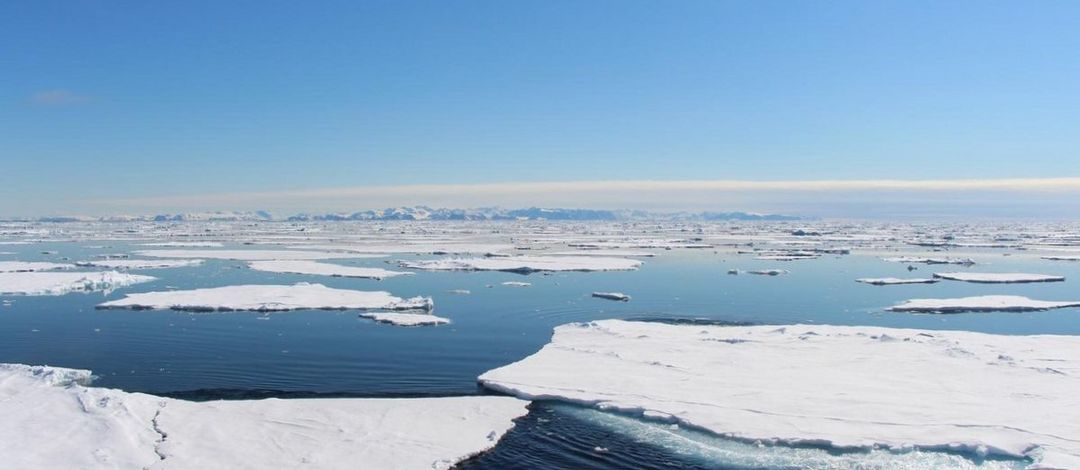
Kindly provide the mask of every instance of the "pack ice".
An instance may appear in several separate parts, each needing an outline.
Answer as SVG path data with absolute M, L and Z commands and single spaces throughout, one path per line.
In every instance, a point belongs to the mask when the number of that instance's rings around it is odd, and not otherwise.
M 666 324 L 607 320 L 558 326 L 550 343 L 529 358 L 482 374 L 478 380 L 486 387 L 528 399 L 555 399 L 687 425 L 739 440 L 868 449 L 874 448 L 951 450 L 1032 459 L 1031 468 L 1080 468 L 1080 336 L 1007 336 L 966 332 L 811 325 L 733 327 Z
M 492 396 L 392 399 L 278 399 L 193 402 L 90 386 L 91 371 L 16 364 L 0 364 L 0 453 L 6 468 L 33 469 L 167 469 L 314 468 L 443 469 L 491 447 L 514 425 L 512 420 L 525 414 L 527 402 L 513 398 Z
M 400 267 L 425 270 L 503 271 L 508 272 L 527 273 L 545 271 L 610 271 L 633 270 L 637 269 L 642 265 L 641 261 L 623 258 L 582 256 L 516 256 L 512 257 L 458 258 L 431 260 L 404 260 L 399 262 Z

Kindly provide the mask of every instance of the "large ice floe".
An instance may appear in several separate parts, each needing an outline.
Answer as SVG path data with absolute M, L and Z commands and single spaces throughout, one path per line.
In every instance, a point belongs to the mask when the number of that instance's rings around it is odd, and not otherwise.
M 939 282 L 939 279 L 927 278 L 898 278 L 889 277 L 885 278 L 864 278 L 856 279 L 857 282 L 874 285 L 894 285 L 917 284 L 931 284 Z
M 643 262 L 637 260 L 622 258 L 583 256 L 515 256 L 513 257 L 456 258 L 432 260 L 407 260 L 399 261 L 399 265 L 405 268 L 427 270 L 502 271 L 508 272 L 527 273 L 545 271 L 610 271 L 633 270 L 638 269 Z
M 1065 277 L 1053 275 L 1022 273 L 986 273 L 964 272 L 950 272 L 946 273 L 936 273 L 932 276 L 942 279 L 977 283 L 1024 283 L 1047 282 L 1056 282 L 1065 281 Z
M 123 298 L 98 304 L 98 308 L 163 309 L 206 312 L 219 311 L 258 311 L 263 312 L 308 309 L 341 310 L 353 309 L 368 310 L 429 310 L 434 306 L 431 297 L 415 297 L 407 299 L 396 297 L 385 291 L 363 291 L 331 288 L 320 284 L 302 282 L 292 285 L 242 285 L 186 290 L 139 293 L 129 294 Z
M 888 448 L 900 453 L 915 449 L 956 451 L 1032 459 L 1030 468 L 1080 468 L 1080 336 L 1008 336 L 966 332 L 811 325 L 725 327 L 607 320 L 558 326 L 552 340 L 541 351 L 521 361 L 485 373 L 478 378 L 483 386 L 527 399 L 555 399 L 639 416 L 651 421 L 675 422 L 741 441 L 857 449 Z
M 101 259 L 103 260 L 81 261 L 75 264 L 82 267 L 100 267 L 123 270 L 160 269 L 198 266 L 203 264 L 204 260 L 198 259 L 156 260 L 134 259 Z
M 144 256 L 162 258 L 186 258 L 221 259 L 247 261 L 272 260 L 306 260 L 329 259 L 358 258 L 376 258 L 381 256 L 377 255 L 350 253 L 334 253 L 319 251 L 285 250 L 184 250 L 136 250 L 134 254 Z
M 109 291 L 134 284 L 155 280 L 155 277 L 130 274 L 113 271 L 104 272 L 16 272 L 0 273 L 0 295 L 24 295 L 31 296 L 62 295 L 73 292 Z
M 73 269 L 74 265 L 68 264 L 45 262 L 6 261 L 0 261 L 0 273 L 23 272 L 51 271 L 56 270 Z
M 1080 307 L 1080 301 L 1052 301 L 1034 300 L 1023 296 L 1003 295 L 988 295 L 959 298 L 931 299 L 915 299 L 907 300 L 900 304 L 889 308 L 888 310 L 902 312 L 941 313 L 987 312 L 1015 312 L 1038 311 L 1063 308 Z
M 411 275 L 411 272 L 392 271 L 379 268 L 345 266 L 306 260 L 271 260 L 267 261 L 253 261 L 248 264 L 252 269 L 271 272 L 340 277 L 367 278 L 380 280 L 386 278 L 403 275 Z
M 514 425 L 512 420 L 525 414 L 527 402 L 508 397 L 486 396 L 435 398 L 371 399 L 360 398 L 292 399 L 193 402 L 90 386 L 91 371 L 16 364 L 0 364 L 0 433 L 0 451 L 5 469 L 167 469 L 314 468 L 443 469 L 491 447 Z

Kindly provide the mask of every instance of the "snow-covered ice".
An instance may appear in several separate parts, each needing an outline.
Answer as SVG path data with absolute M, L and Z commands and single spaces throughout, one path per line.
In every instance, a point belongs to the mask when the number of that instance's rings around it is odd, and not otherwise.
M 303 309 L 324 309 L 328 310 L 361 309 L 403 310 L 416 309 L 431 310 L 433 303 L 430 297 L 415 297 L 407 299 L 396 297 L 385 291 L 364 291 L 330 288 L 320 284 L 302 283 L 291 285 L 241 285 L 198 289 L 127 294 L 124 298 L 101 303 L 98 308 L 165 309 L 192 311 L 284 311 Z
M 378 268 L 345 266 L 306 260 L 271 260 L 269 261 L 255 261 L 248 263 L 252 269 L 271 272 L 340 277 L 366 278 L 379 280 L 396 276 L 413 274 L 409 272 L 394 271 Z
M 443 469 L 491 447 L 514 425 L 512 420 L 525 414 L 527 402 L 508 397 L 486 396 L 435 398 L 373 399 L 360 398 L 247 400 L 194 402 L 90 386 L 91 371 L 0 363 L 0 454 L 6 468 L 31 469 L 166 469 L 313 468 Z
M 1080 347 L 1080 336 L 1016 336 L 947 331 L 812 325 L 734 327 L 667 324 L 608 320 L 558 326 L 550 343 L 539 352 L 518 362 L 485 373 L 478 379 L 484 386 L 528 399 L 554 399 L 634 414 L 650 420 L 673 421 L 741 440 L 824 445 L 840 448 L 870 448 L 962 450 L 976 454 L 1031 458 L 1031 468 L 1080 468 Z
M 134 284 L 155 280 L 154 277 L 130 274 L 113 271 L 104 272 L 22 272 L 0 273 L 0 295 L 24 295 L 31 296 L 62 295 L 73 292 L 109 291 Z
M 946 273 L 935 273 L 933 277 L 942 279 L 978 283 L 1023 283 L 1046 282 L 1058 282 L 1066 280 L 1064 276 L 1023 273 L 986 273 L 964 272 L 948 272 Z
M 186 258 L 221 259 L 247 261 L 276 260 L 306 260 L 329 259 L 362 258 L 377 258 L 382 256 L 351 253 L 334 253 L 319 251 L 285 250 L 136 250 L 134 254 L 144 256 L 162 258 Z
M 906 256 L 902 256 L 898 257 L 891 257 L 883 258 L 884 261 L 892 262 L 905 263 L 936 264 L 946 264 L 969 265 L 976 264 L 974 260 L 969 258 L 930 257 Z
M 939 279 L 927 278 L 898 278 L 889 277 L 885 278 L 864 278 L 856 279 L 857 282 L 874 285 L 892 285 L 915 284 L 931 284 L 939 282 Z
M 426 313 L 383 312 L 370 312 L 359 315 L 364 318 L 368 318 L 381 323 L 387 323 L 399 326 L 417 326 L 447 324 L 451 322 L 449 319 Z
M 628 301 L 632 298 L 628 295 L 623 293 L 617 292 L 593 292 L 592 297 L 600 298 L 619 301 Z
M 400 260 L 399 265 L 405 268 L 428 270 L 455 270 L 500 271 L 526 273 L 545 271 L 609 271 L 632 270 L 638 269 L 641 265 L 641 261 L 623 258 L 598 257 L 590 256 L 516 256 L 512 257 L 458 258 L 431 260 Z
M 1062 255 L 1057 255 L 1053 256 L 1042 256 L 1041 258 L 1046 260 L 1067 261 L 1080 261 L 1080 256 Z
M 49 271 L 71 269 L 76 266 L 69 264 L 46 262 L 5 261 L 0 261 L 0 273 L 26 272 Z
M 201 265 L 204 261 L 200 259 L 155 260 L 133 259 L 102 259 L 104 260 L 81 261 L 75 264 L 82 267 L 101 267 L 113 269 L 128 270 L 151 269 L 159 269 L 185 267 L 189 267 Z
M 528 282 L 516 281 L 507 281 L 501 283 L 502 285 L 512 287 L 530 287 L 532 284 Z
M 912 299 L 895 306 L 888 308 L 888 310 L 902 312 L 943 313 L 981 312 L 1009 311 L 1013 312 L 1034 311 L 1074 307 L 1080 307 L 1080 301 L 1050 301 L 1034 300 L 1023 296 L 1003 295 L 988 295 L 959 298 L 933 299 Z

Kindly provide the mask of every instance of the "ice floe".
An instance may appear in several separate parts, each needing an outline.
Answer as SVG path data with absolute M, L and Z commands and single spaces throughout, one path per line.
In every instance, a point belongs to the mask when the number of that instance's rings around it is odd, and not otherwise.
M 1060 276 L 1039 274 L 1021 273 L 985 273 L 963 272 L 949 272 L 947 273 L 935 273 L 933 276 L 937 278 L 949 280 L 970 282 L 975 283 L 1023 283 L 1046 282 L 1056 282 L 1065 281 L 1065 276 Z
M 471 456 L 491 448 L 514 425 L 512 420 L 525 414 L 527 402 L 508 397 L 489 396 L 385 399 L 350 398 L 241 400 L 194 402 L 90 386 L 91 371 L 15 364 L 0 364 L 0 451 L 5 467 L 24 469 L 166 469 L 313 468 L 446 469 Z
M 514 281 L 507 281 L 501 283 L 502 285 L 512 287 L 530 287 L 532 284 L 528 282 Z
M 342 310 L 351 309 L 409 310 L 414 309 L 431 310 L 433 303 L 430 297 L 415 297 L 407 299 L 396 297 L 385 291 L 364 291 L 330 288 L 320 284 L 308 283 L 299 283 L 292 285 L 241 285 L 209 288 L 129 294 L 123 298 L 102 303 L 98 308 L 165 309 L 192 311 L 286 311 L 304 309 Z
M 47 271 L 71 269 L 76 266 L 69 264 L 46 262 L 5 261 L 0 261 L 0 273 L 27 272 Z
M 1080 307 L 1080 301 L 1052 301 L 1034 300 L 1023 296 L 1003 295 L 989 295 L 958 298 L 934 299 L 915 299 L 907 300 L 898 305 L 888 308 L 888 310 L 902 312 L 943 313 L 982 312 L 1009 311 L 1013 312 L 1036 311 L 1063 308 Z
M 399 326 L 420 326 L 446 324 L 450 323 L 449 319 L 441 317 L 428 313 L 379 312 L 362 313 L 360 317 L 371 319 L 377 322 L 383 323 L 387 323 Z
M 73 292 L 109 291 L 134 284 L 155 280 L 154 277 L 130 274 L 113 271 L 104 272 L 22 272 L 0 273 L 0 295 L 24 295 L 31 296 L 62 295 Z
M 556 327 L 552 341 L 539 352 L 519 362 L 484 373 L 478 380 L 486 387 L 528 399 L 556 399 L 635 415 L 650 420 L 673 421 L 746 442 L 824 445 L 839 448 L 949 450 L 1032 459 L 1031 468 L 1080 468 L 1080 344 L 1080 336 L 1016 336 L 947 331 L 808 325 L 734 327 L 667 324 L 608 320 Z
M 160 258 L 186 258 L 219 259 L 249 261 L 272 260 L 305 260 L 328 259 L 361 258 L 376 258 L 381 256 L 351 253 L 334 253 L 319 251 L 287 250 L 140 250 L 133 252 L 137 255 Z
M 939 282 L 939 279 L 927 278 L 898 278 L 889 277 L 885 278 L 864 278 L 856 279 L 857 282 L 874 285 L 892 285 L 915 284 L 931 284 Z
M 757 270 L 751 270 L 746 271 L 748 274 L 759 275 L 776 276 L 780 275 L 789 274 L 789 270 L 779 269 L 761 269 Z
M 1055 256 L 1042 256 L 1041 258 L 1046 260 L 1067 261 L 1080 261 L 1080 256 L 1062 255 Z
M 101 267 L 113 269 L 128 270 L 151 269 L 160 269 L 199 266 L 204 263 L 202 259 L 158 260 L 129 259 L 102 259 L 104 260 L 81 261 L 75 264 L 82 267 Z
M 340 277 L 367 278 L 379 280 L 396 276 L 414 274 L 410 272 L 392 271 L 379 268 L 345 266 L 306 260 L 269 260 L 267 261 L 253 261 L 248 264 L 252 269 L 271 272 Z
M 430 260 L 408 260 L 398 261 L 401 267 L 413 269 L 435 270 L 498 271 L 526 273 L 545 271 L 610 271 L 633 270 L 638 269 L 643 262 L 637 260 L 621 258 L 582 256 L 515 256 L 513 257 L 457 258 Z
M 620 301 L 628 301 L 632 298 L 628 295 L 623 293 L 617 292 L 593 292 L 592 297 L 600 298 L 604 299 Z
M 934 264 L 946 264 L 969 265 L 976 264 L 974 260 L 969 258 L 927 257 L 905 256 L 898 257 L 891 257 L 883 258 L 884 261 L 892 262 L 905 263 Z

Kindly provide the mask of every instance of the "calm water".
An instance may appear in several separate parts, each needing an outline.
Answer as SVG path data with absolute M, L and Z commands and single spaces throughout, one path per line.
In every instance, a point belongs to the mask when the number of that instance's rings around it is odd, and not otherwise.
M 562 323 L 611 318 L 648 319 L 700 319 L 719 322 L 844 324 L 967 330 L 1008 334 L 1080 334 L 1080 309 L 1027 313 L 992 313 L 949 315 L 917 315 L 883 312 L 884 308 L 908 298 L 1014 294 L 1049 300 L 1080 299 L 1080 263 L 1054 262 L 1019 256 L 1005 257 L 998 251 L 973 252 L 976 260 L 985 263 L 974 267 L 924 266 L 909 274 L 906 265 L 881 261 L 878 257 L 853 255 L 792 262 L 757 261 L 751 256 L 699 251 L 662 251 L 637 272 L 515 275 L 508 273 L 429 272 L 380 281 L 267 273 L 246 269 L 242 262 L 209 260 L 201 267 L 137 271 L 160 279 L 107 294 L 73 294 L 55 297 L 3 297 L 15 302 L 0 309 L 0 361 L 92 369 L 100 386 L 194 398 L 325 395 L 330 396 L 429 396 L 485 393 L 474 382 L 481 372 L 524 358 L 548 342 L 553 327 Z M 194 314 L 166 311 L 95 310 L 94 305 L 126 293 L 256 283 L 292 283 L 302 281 L 319 282 L 332 287 L 389 291 L 398 296 L 430 295 L 435 298 L 436 314 L 452 319 L 449 326 L 408 328 L 372 323 L 353 312 L 305 311 L 264 315 L 256 313 Z M 691 457 L 669 445 L 644 446 L 612 425 L 579 415 L 586 410 L 541 404 L 495 451 L 468 463 L 467 468 L 506 468 L 515 453 L 529 453 L 532 464 L 586 468 L 714 468 L 727 461 L 730 468 L 756 468 L 731 459 Z M 945 281 L 934 285 L 870 286 L 853 282 L 858 277 L 928 277 L 933 271 L 977 271 L 1028 272 L 1065 275 L 1070 279 L 1062 283 L 987 285 Z M 86 248 L 90 243 L 50 243 L 4 246 L 0 260 L 59 261 L 61 256 L 77 260 L 142 248 L 111 242 L 107 248 Z M 793 271 L 783 276 L 727 275 L 728 269 L 777 268 Z M 627 303 L 590 298 L 592 291 L 622 291 L 634 297 Z M 385 267 L 385 261 L 405 257 L 393 255 L 383 259 L 341 260 L 340 264 Z M 533 286 L 521 288 L 499 285 L 505 281 L 528 281 Z M 467 296 L 447 292 L 456 288 L 471 290 Z M 594 452 L 595 445 L 610 449 L 606 452 Z

